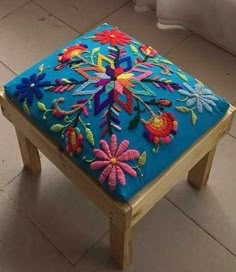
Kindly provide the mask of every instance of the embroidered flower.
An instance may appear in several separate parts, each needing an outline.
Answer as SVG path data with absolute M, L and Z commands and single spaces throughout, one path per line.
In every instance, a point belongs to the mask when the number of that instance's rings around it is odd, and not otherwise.
M 38 74 L 34 73 L 28 78 L 22 78 L 21 83 L 16 86 L 16 90 L 17 89 L 14 94 L 17 97 L 19 97 L 20 101 L 21 102 L 25 101 L 26 99 L 29 104 L 33 104 L 32 103 L 35 95 L 38 99 L 42 98 L 43 94 L 41 90 L 39 89 L 42 87 L 47 86 L 51 83 L 48 81 L 41 81 L 45 78 L 46 74 L 44 73 Z
M 113 46 L 115 46 L 118 44 L 123 46 L 130 43 L 132 39 L 123 32 L 120 31 L 116 28 L 114 28 L 110 30 L 106 29 L 101 32 L 95 33 L 95 35 L 93 39 L 94 41 L 98 41 L 102 43 L 102 44 L 106 44 L 108 43 Z
M 161 113 L 161 115 L 160 116 L 156 115 L 153 114 L 149 120 L 148 121 L 142 120 L 144 124 L 145 130 L 144 135 L 146 139 L 156 145 L 161 144 L 167 144 L 171 142 L 174 138 L 177 132 L 178 124 L 173 114 L 171 113 Z
M 203 112 L 203 108 L 212 113 L 213 109 L 212 107 L 216 107 L 216 105 L 215 101 L 218 101 L 218 99 L 211 90 L 210 90 L 206 88 L 202 85 L 198 83 L 194 85 L 194 88 L 189 85 L 186 82 L 182 84 L 188 89 L 186 90 L 181 89 L 177 91 L 183 95 L 187 97 L 186 104 L 189 107 L 196 105 L 197 110 L 200 114 L 201 113 Z
M 95 84 L 96 87 L 100 86 L 104 86 L 109 85 L 110 90 L 114 90 L 121 94 L 123 93 L 123 88 L 126 87 L 132 87 L 134 86 L 131 81 L 133 79 L 134 75 L 133 73 L 124 73 L 124 69 L 122 67 L 116 68 L 114 69 L 109 66 L 106 67 L 106 72 L 104 73 L 99 73 L 95 74 L 100 78 Z M 106 90 L 109 91 L 109 89 Z
M 146 45 L 141 45 L 139 48 L 142 53 L 146 56 L 150 57 L 154 57 L 158 54 L 156 50 L 150 46 Z
M 75 44 L 75 45 L 68 47 L 63 50 L 63 52 L 58 55 L 58 61 L 62 63 L 65 63 L 70 61 L 75 57 L 79 57 L 82 53 L 86 51 L 88 46 L 84 44 Z
M 66 151 L 72 156 L 74 153 L 78 153 L 78 154 L 82 152 L 83 144 L 83 136 L 80 132 L 78 128 L 73 127 L 69 127 L 66 131 L 65 138 L 66 147 Z
M 128 164 L 125 162 L 132 160 L 136 160 L 139 156 L 139 152 L 136 150 L 128 149 L 129 144 L 129 140 L 123 140 L 118 147 L 117 144 L 117 138 L 115 134 L 111 135 L 111 140 L 110 147 L 105 140 L 101 140 L 100 143 L 101 149 L 94 149 L 94 153 L 96 157 L 96 160 L 90 164 L 91 169 L 96 170 L 104 168 L 99 178 L 100 183 L 103 184 L 106 179 L 108 179 L 108 184 L 111 190 L 115 190 L 117 182 L 123 185 L 127 184 L 124 172 L 135 178 L 137 175 L 136 171 Z

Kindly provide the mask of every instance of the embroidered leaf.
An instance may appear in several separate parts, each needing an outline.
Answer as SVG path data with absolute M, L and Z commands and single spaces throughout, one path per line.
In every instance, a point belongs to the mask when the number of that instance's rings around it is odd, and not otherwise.
M 170 65 L 174 64 L 170 61 L 166 59 L 162 59 L 159 61 L 167 64 L 172 64 Z
M 187 77 L 182 73 L 178 72 L 177 73 L 178 75 L 182 80 L 187 81 L 188 81 Z
M 24 101 L 23 104 L 23 108 L 24 112 L 28 115 L 30 115 L 30 110 L 29 109 L 26 101 Z
M 201 85 L 201 87 L 204 87 L 204 85 L 200 80 L 196 79 L 195 79 L 197 83 Z
M 146 161 L 146 151 L 142 152 L 142 153 L 138 158 L 138 165 L 141 166 L 145 165 Z
M 65 78 L 62 78 L 61 81 L 63 81 L 65 83 L 72 83 L 72 82 Z
M 92 131 L 88 128 L 86 128 L 85 131 L 87 141 L 93 146 L 94 146 L 94 137 Z
M 176 107 L 177 110 L 184 113 L 188 112 L 191 110 L 189 108 L 182 106 L 178 107 Z
M 195 125 L 197 120 L 197 116 L 192 109 L 191 114 L 191 120 L 193 125 Z
M 140 115 L 138 114 L 132 119 L 131 120 L 129 123 L 128 129 L 133 129 L 137 127 L 139 123 L 140 119 Z
M 42 73 L 44 69 L 44 64 L 41 64 L 38 68 L 39 72 Z
M 138 54 L 138 50 L 135 46 L 131 44 L 130 47 L 133 52 L 133 53 Z
M 91 57 L 95 54 L 100 50 L 100 47 L 97 47 L 93 49 L 91 55 Z
M 40 102 L 39 103 L 38 101 L 37 106 L 40 111 L 45 112 L 46 110 L 45 104 Z
M 56 132 L 60 132 L 64 127 L 64 126 L 60 124 L 57 124 L 53 125 L 50 129 L 51 131 Z

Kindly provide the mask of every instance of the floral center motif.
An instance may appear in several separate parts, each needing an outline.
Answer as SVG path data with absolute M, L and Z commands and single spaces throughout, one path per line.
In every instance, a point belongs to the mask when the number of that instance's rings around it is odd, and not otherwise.
M 148 121 L 142 120 L 144 124 L 145 128 L 144 136 L 151 142 L 155 144 L 156 145 L 163 144 L 167 144 L 171 142 L 174 138 L 176 134 L 178 126 L 178 124 L 173 114 L 171 113 L 161 113 L 161 115 L 159 116 L 153 114 L 151 118 Z
M 117 159 L 114 157 L 112 157 L 111 160 L 110 160 L 113 165 L 117 163 Z

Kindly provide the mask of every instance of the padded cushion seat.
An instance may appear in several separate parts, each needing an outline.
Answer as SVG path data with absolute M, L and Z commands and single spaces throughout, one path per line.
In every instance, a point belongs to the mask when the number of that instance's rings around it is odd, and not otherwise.
M 206 132 L 220 120 L 228 110 L 229 105 L 224 99 L 219 97 L 200 81 L 185 73 L 178 67 L 162 56 L 153 48 L 140 42 L 114 27 L 108 24 L 104 24 L 99 27 L 77 38 L 27 70 L 5 85 L 5 92 L 15 105 L 20 108 L 41 131 L 49 135 L 61 149 L 68 153 L 75 162 L 95 179 L 113 197 L 122 201 L 126 201 L 165 170 L 189 148 Z

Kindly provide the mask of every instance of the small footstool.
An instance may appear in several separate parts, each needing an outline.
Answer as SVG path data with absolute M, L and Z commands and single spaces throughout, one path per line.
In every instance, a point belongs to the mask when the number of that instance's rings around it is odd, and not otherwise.
M 3 115 L 12 122 L 15 127 L 24 164 L 33 174 L 38 174 L 41 169 L 38 148 L 48 158 L 96 204 L 110 218 L 110 238 L 111 256 L 120 267 L 124 268 L 131 263 L 132 230 L 135 225 L 178 181 L 189 170 L 188 180 L 190 184 L 199 189 L 207 183 L 217 143 L 230 128 L 234 110 L 224 99 L 219 97 L 200 81 L 185 73 L 150 46 L 143 44 L 121 31 L 107 24 L 103 25 L 77 38 L 27 70 L 5 85 L 1 92 L 0 98 Z

